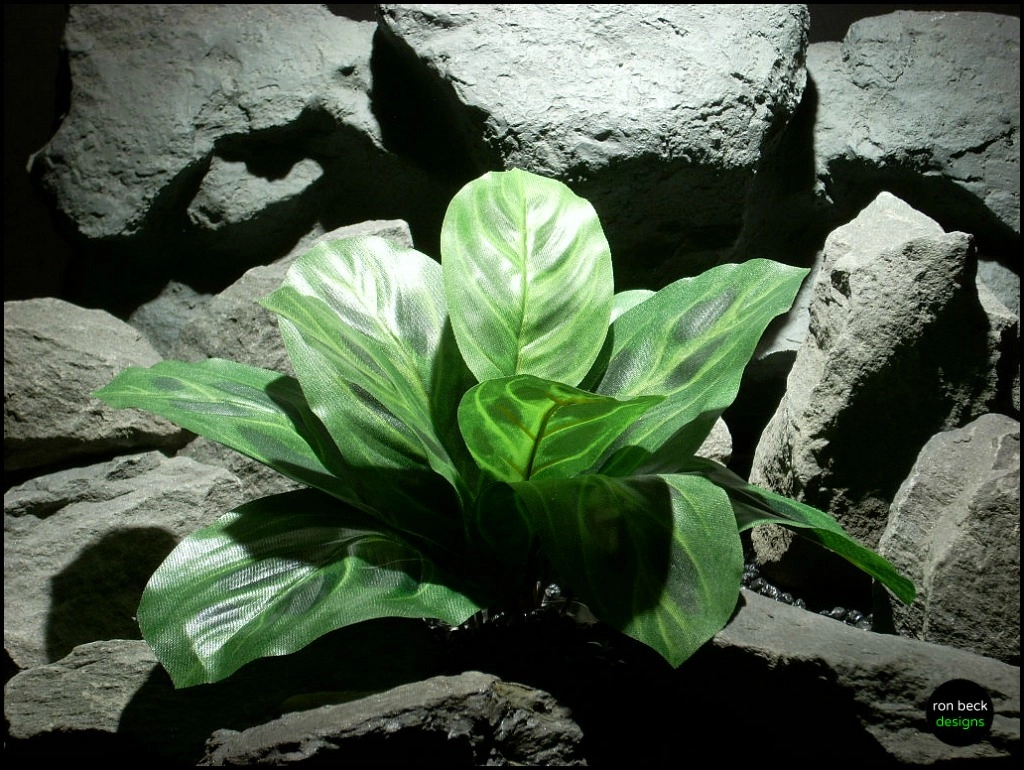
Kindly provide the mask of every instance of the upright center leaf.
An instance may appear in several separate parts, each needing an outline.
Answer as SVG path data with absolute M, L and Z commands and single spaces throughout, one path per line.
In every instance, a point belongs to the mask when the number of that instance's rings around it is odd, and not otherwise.
M 489 380 L 468 390 L 459 407 L 458 420 L 465 441 L 476 462 L 497 480 L 508 482 L 550 478 L 568 478 L 590 469 L 607 447 L 643 413 L 664 399 L 659 396 L 645 396 L 626 401 L 589 393 L 567 385 L 526 375 Z
M 613 280 L 610 250 L 593 207 L 560 182 L 516 170 L 489 173 L 465 186 L 450 203 L 442 228 L 441 241 L 444 288 L 454 333 L 466 363 L 479 381 L 526 373 L 576 386 L 583 378 L 598 355 L 606 334 L 612 306 Z

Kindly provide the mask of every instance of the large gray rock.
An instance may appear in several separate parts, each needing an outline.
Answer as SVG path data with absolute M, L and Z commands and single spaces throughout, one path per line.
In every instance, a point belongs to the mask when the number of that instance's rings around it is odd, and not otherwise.
M 472 671 L 455 676 L 443 676 L 407 685 L 357 701 L 288 714 L 275 721 L 241 732 L 219 731 L 212 736 L 202 765 L 292 764 L 307 761 L 330 761 L 337 751 L 353 764 L 416 765 L 428 753 L 433 764 L 493 766 L 521 765 L 542 766 L 586 766 L 582 750 L 582 733 L 565 707 L 558 704 L 550 695 L 519 684 L 503 682 L 494 676 Z
M 208 524 L 239 503 L 239 481 L 225 471 L 199 464 L 187 458 L 166 458 L 157 451 L 41 476 L 9 490 L 4 497 L 4 645 L 13 662 L 22 669 L 59 659 L 78 644 L 100 639 L 137 638 L 139 633 L 134 616 L 143 589 L 151 574 L 182 537 Z
M 81 644 L 60 661 L 31 668 L 16 674 L 5 686 L 4 709 L 10 728 L 5 754 L 14 760 L 50 756 L 101 757 L 107 761 L 123 756 L 135 764 L 144 756 L 161 765 L 193 766 L 203 757 L 206 740 L 218 729 L 240 730 L 266 722 L 286 711 L 353 699 L 439 673 L 428 664 L 431 636 L 425 624 L 415 620 L 393 619 L 354 626 L 332 634 L 287 657 L 263 659 L 245 667 L 223 682 L 176 690 L 146 641 L 117 639 Z
M 128 366 L 150 366 L 162 357 L 136 330 L 104 311 L 84 309 L 58 299 L 44 298 L 4 303 L 4 469 L 11 470 L 44 466 L 80 457 L 142 447 L 158 447 L 184 443 L 183 431 L 166 421 L 134 410 L 114 410 L 90 395 Z
M 1020 423 L 1002 415 L 984 415 L 964 428 L 939 434 L 927 443 L 893 503 L 888 524 L 879 544 L 879 551 L 918 586 L 918 599 L 909 607 L 897 603 L 892 610 L 896 628 L 902 635 L 958 647 L 1020 665 Z
M 900 11 L 888 15 L 866 18 L 852 24 L 843 42 L 814 44 L 808 50 L 807 67 L 818 97 L 814 137 L 819 179 L 828 197 L 848 210 L 858 208 L 883 188 L 894 192 L 948 227 L 1002 240 L 1020 234 L 1020 18 L 992 14 Z
M 382 5 L 382 30 L 407 68 L 406 79 L 426 90 L 427 117 L 441 126 L 459 159 L 469 158 L 469 176 L 494 168 L 521 168 L 565 181 L 595 205 L 619 264 L 635 272 L 669 262 L 676 251 L 691 253 L 732 244 L 742 219 L 746 193 L 765 150 L 795 110 L 805 85 L 804 56 L 808 18 L 805 5 L 407 5 Z M 675 260 L 672 270 L 684 268 L 685 260 Z M 653 278 L 665 282 L 671 277 L 661 273 Z M 620 267 L 617 279 L 630 279 Z
M 711 645 L 734 659 L 754 664 L 746 668 L 749 690 L 761 693 L 765 702 L 753 707 L 759 718 L 767 720 L 780 733 L 774 750 L 790 754 L 800 750 L 795 744 L 818 739 L 825 751 L 841 746 L 852 755 L 879 766 L 929 766 L 957 760 L 1007 759 L 1020 753 L 1020 669 L 997 660 L 938 645 L 864 631 L 743 590 L 741 607 L 727 626 L 715 636 Z M 994 720 L 990 734 L 980 743 L 962 747 L 947 746 L 930 733 L 924 706 L 937 686 L 954 679 L 969 679 L 983 687 L 994 701 Z M 824 734 L 816 737 L 807 728 L 810 723 L 820 724 Z M 793 732 L 791 719 L 798 719 L 801 727 Z
M 61 208 L 87 238 L 128 237 L 143 228 L 159 195 L 189 179 L 204 180 L 203 170 L 231 139 L 259 132 L 280 131 L 296 125 L 310 110 L 374 138 L 378 132 L 367 95 L 369 84 L 368 55 L 373 26 L 333 16 L 324 6 L 300 5 L 77 5 L 72 7 L 63 40 L 71 66 L 71 107 L 56 135 L 36 159 Z M 222 160 L 212 164 L 213 178 L 218 177 Z M 251 169 L 268 180 L 279 174 Z
M 205 293 L 220 290 L 249 268 L 284 257 L 299 242 L 348 223 L 404 216 L 423 232 L 435 230 L 453 186 L 440 185 L 421 169 L 388 150 L 369 94 L 375 90 L 371 62 L 376 25 L 335 16 L 323 5 L 185 5 L 74 5 L 64 33 L 72 80 L 71 108 L 55 136 L 34 158 L 34 168 L 82 239 L 74 291 L 91 304 L 138 306 L 173 278 Z M 127 270 L 136 277 L 130 285 L 118 280 Z
M 811 309 L 810 331 L 790 372 L 786 394 L 756 448 L 750 481 L 831 512 L 850 533 L 869 546 L 877 544 L 887 518 L 890 502 L 926 441 L 937 432 L 956 427 L 990 410 L 989 405 L 1010 396 L 1000 391 L 998 352 L 993 350 L 987 317 L 978 299 L 973 270 L 971 239 L 962 233 L 944 234 L 936 223 L 884 192 L 852 222 L 829 235 Z M 763 540 L 762 560 L 771 561 L 777 557 L 779 544 Z M 758 527 L 754 535 L 763 538 L 772 529 Z

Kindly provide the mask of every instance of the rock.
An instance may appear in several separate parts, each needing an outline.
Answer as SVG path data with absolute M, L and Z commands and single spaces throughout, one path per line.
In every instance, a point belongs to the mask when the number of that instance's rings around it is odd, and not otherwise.
M 943 234 L 937 224 L 884 192 L 852 222 L 830 234 L 812 304 L 809 333 L 790 372 L 786 394 L 756 448 L 750 480 L 831 513 L 849 533 L 870 547 L 878 543 L 894 494 L 909 472 L 920 449 L 934 433 L 956 427 L 990 410 L 990 405 L 1010 398 L 1001 392 L 998 358 L 975 286 L 970 238 L 962 233 Z M 777 546 L 766 542 L 761 526 L 754 531 L 765 547 L 760 556 L 766 563 L 778 558 Z
M 1020 276 L 1004 263 L 995 260 L 979 258 L 978 272 L 979 278 L 985 283 L 1004 306 L 1014 315 L 1020 317 Z
M 223 358 L 292 375 L 291 364 L 278 330 L 276 316 L 259 304 L 259 300 L 280 287 L 288 269 L 296 257 L 321 241 L 366 235 L 378 235 L 394 240 L 402 245 L 413 247 L 408 225 L 400 220 L 366 222 L 336 229 L 315 239 L 306 247 L 273 264 L 254 268 L 206 304 L 204 311 L 185 324 L 170 358 L 190 361 L 200 361 L 212 357 Z
M 744 591 L 738 612 L 713 641 L 704 665 L 732 663 L 744 673 L 744 692 L 757 694 L 758 705 L 736 708 L 735 718 L 756 711 L 757 721 L 764 720 L 761 752 L 774 748 L 790 757 L 805 756 L 809 761 L 840 745 L 860 761 L 882 766 L 928 766 L 957 761 L 1009 759 L 1019 753 L 1020 668 L 964 651 L 918 641 L 868 632 Z M 931 734 L 925 718 L 925 703 L 938 686 L 952 679 L 970 679 L 985 689 L 993 700 L 995 714 L 991 732 L 981 743 L 962 747 L 947 746 Z M 709 699 L 702 704 L 701 713 L 723 713 L 716 709 L 737 698 L 735 692 L 722 693 L 720 681 L 708 676 Z M 792 719 L 800 719 L 799 738 L 786 728 Z M 704 690 L 689 690 L 690 699 L 704 697 Z
M 406 215 L 430 248 L 453 185 L 433 181 L 423 170 L 388 151 L 369 95 L 374 89 L 372 54 L 376 25 L 335 16 L 324 5 L 73 6 L 63 40 L 71 66 L 71 107 L 55 136 L 33 159 L 33 169 L 78 234 L 72 293 L 81 303 L 130 310 L 151 299 L 170 278 L 206 294 L 221 290 L 249 268 L 279 260 L 300 243 L 344 224 Z M 136 278 L 128 286 L 120 279 L 127 270 Z
M 979 274 L 976 282 L 979 300 L 988 318 L 990 362 L 996 370 L 999 379 L 998 390 L 1001 396 L 999 405 L 1008 413 L 1020 415 L 1020 353 L 1021 347 L 1019 315 L 1015 314 L 1004 305 Z
M 203 756 L 205 742 L 216 729 L 240 730 L 272 720 L 300 699 L 334 702 L 331 697 L 349 700 L 436 674 L 427 626 L 417 620 L 389 619 L 350 627 L 321 638 L 294 655 L 257 660 L 220 683 L 176 690 L 145 640 L 109 640 L 81 644 L 61 660 L 19 672 L 6 684 L 4 704 L 10 732 L 5 748 L 6 756 L 16 762 L 49 757 L 123 758 L 134 763 L 147 759 L 157 766 L 195 766 Z
M 16 739 L 25 739 L 51 733 L 67 734 L 93 732 L 112 734 L 117 732 L 124 711 L 133 697 L 159 665 L 148 644 L 140 640 L 105 640 L 79 645 L 58 662 L 39 666 L 15 676 L 5 689 L 5 714 L 11 725 L 11 736 Z
M 272 227 L 288 227 L 298 214 L 294 203 L 302 198 L 302 193 L 323 176 L 323 169 L 315 160 L 308 158 L 298 161 L 280 178 L 267 178 L 251 175 L 244 161 L 232 162 L 215 157 L 187 211 L 190 220 L 199 228 L 214 232 L 233 224 L 256 221 L 267 234 Z
M 66 27 L 64 43 L 71 65 L 71 109 L 55 136 L 35 159 L 62 209 L 88 239 L 124 237 L 140 232 L 159 197 L 176 187 L 203 184 L 205 166 L 222 157 L 213 167 L 214 180 L 223 160 L 223 154 L 239 155 L 240 136 L 286 130 L 313 112 L 364 133 L 372 142 L 379 132 L 370 110 L 368 54 L 372 25 L 335 17 L 324 6 L 74 6 Z M 255 177 L 274 178 L 271 169 L 253 169 Z
M 587 764 L 582 755 L 582 733 L 567 711 L 549 695 L 521 685 L 503 682 L 492 675 L 469 671 L 457 676 L 436 677 L 348 703 L 288 714 L 272 722 L 242 732 L 220 731 L 212 736 L 203 765 L 292 764 L 313 761 L 328 761 L 338 750 L 352 764 L 415 765 L 429 755 L 431 763 L 454 766 L 483 765 L 579 766 Z
M 239 481 L 223 470 L 203 466 L 187 458 L 166 458 L 157 451 L 42 476 L 9 490 L 4 497 L 5 647 L 15 665 L 24 668 L 60 659 L 77 644 L 102 639 L 139 637 L 134 615 L 144 587 L 154 571 L 182 537 L 210 523 L 239 503 Z
M 807 10 L 801 5 L 532 5 L 528 6 L 382 5 L 381 29 L 409 91 L 404 107 L 418 133 L 430 124 L 444 141 L 411 148 L 436 164 L 440 145 L 446 165 L 463 169 L 463 182 L 487 169 L 517 167 L 563 180 L 595 205 L 617 261 L 616 276 L 623 288 L 639 284 L 639 274 L 667 283 L 671 278 L 655 270 L 664 262 L 677 268 L 688 259 L 672 256 L 678 252 L 691 255 L 688 275 L 700 272 L 692 262 L 732 243 L 740 226 L 747 192 L 763 153 L 794 112 L 804 88 Z
M 160 355 L 137 331 L 104 311 L 83 309 L 53 297 L 4 303 L 4 469 L 11 470 L 40 467 L 86 456 L 140 448 L 178 446 L 186 440 L 183 431 L 166 421 L 134 410 L 114 410 L 90 395 L 128 366 L 148 366 L 160 361 Z
M 211 295 L 201 294 L 182 282 L 171 280 L 157 296 L 137 307 L 128 317 L 128 324 L 144 334 L 161 356 L 171 358 L 182 329 L 191 319 L 201 314 L 211 299 Z
M 180 450 L 176 456 L 189 458 L 203 464 L 227 470 L 240 481 L 242 489 L 241 497 L 247 501 L 302 488 L 306 486 L 289 478 L 265 465 L 219 443 L 203 437 L 198 437 Z
M 818 98 L 814 135 L 819 181 L 830 199 L 852 213 L 881 190 L 889 190 L 951 229 L 966 231 L 1003 246 L 1020 236 L 1020 19 L 996 14 L 898 11 L 887 15 L 865 18 L 852 24 L 843 42 L 810 45 L 806 64 Z
M 911 473 L 897 493 L 878 550 L 918 586 L 918 598 L 910 608 L 897 603 L 891 608 L 897 631 L 905 636 L 964 649 L 1020 665 L 1020 423 L 1003 415 L 984 415 L 965 427 L 937 435 L 924 446 Z
M 696 452 L 698 456 L 714 460 L 724 465 L 729 463 L 732 451 L 732 438 L 726 423 L 720 416 L 714 424 L 707 438 Z

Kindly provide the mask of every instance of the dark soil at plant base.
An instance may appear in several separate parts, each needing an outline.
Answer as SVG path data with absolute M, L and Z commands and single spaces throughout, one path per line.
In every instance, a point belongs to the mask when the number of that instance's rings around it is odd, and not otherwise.
M 478 670 L 547 691 L 571 710 L 584 735 L 584 753 L 591 766 L 611 766 L 644 764 L 667 765 L 698 758 L 704 751 L 723 752 L 731 759 L 764 762 L 765 752 L 778 752 L 788 759 L 818 762 L 825 753 L 846 745 L 874 763 L 888 764 L 890 760 L 864 731 L 850 703 L 838 699 L 828 684 L 828 674 L 811 666 L 777 675 L 766 664 L 736 651 L 706 645 L 675 670 L 656 651 L 600 623 L 580 623 L 561 611 L 536 611 L 467 623 L 455 629 L 434 628 L 443 649 L 444 673 Z

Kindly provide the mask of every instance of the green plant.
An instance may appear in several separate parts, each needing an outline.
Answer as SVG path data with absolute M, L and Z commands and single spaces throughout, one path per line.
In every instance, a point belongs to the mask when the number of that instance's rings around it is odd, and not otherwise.
M 720 465 L 693 455 L 737 392 L 742 371 L 770 319 L 788 309 L 807 271 L 760 259 L 722 266 L 654 292 L 613 293 L 611 254 L 593 208 L 560 183 L 521 171 L 487 174 L 464 187 L 451 202 L 442 227 L 442 263 L 376 237 L 322 243 L 293 263 L 282 287 L 262 301 L 276 315 L 297 378 L 221 360 L 190 364 L 168 360 L 147 369 L 128 369 L 95 394 L 113 407 L 141 407 L 254 458 L 311 488 L 249 502 L 184 540 L 153 574 L 137 612 L 141 630 L 178 687 L 219 680 L 255 658 L 290 653 L 335 628 L 384 616 L 427 617 L 458 625 L 482 608 L 520 605 L 550 579 L 570 588 L 597 617 L 655 649 L 676 666 L 725 625 L 737 602 L 742 571 L 741 530 L 768 521 L 784 524 L 843 555 L 909 602 L 915 589 L 884 560 L 850 539 L 828 515 L 745 482 Z

